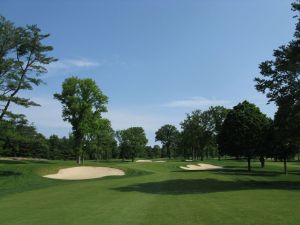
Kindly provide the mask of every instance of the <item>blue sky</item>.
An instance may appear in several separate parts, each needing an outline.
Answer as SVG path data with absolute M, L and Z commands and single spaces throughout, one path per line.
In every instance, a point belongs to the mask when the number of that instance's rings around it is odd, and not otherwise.
M 258 105 L 264 113 L 272 117 L 276 109 L 274 105 L 266 105 L 266 98 L 255 90 L 253 79 L 259 74 L 258 63 L 272 58 L 273 49 L 290 41 L 292 37 L 296 20 L 292 18 L 294 14 L 289 8 L 292 1 L 276 0 L 184 0 L 155 0 L 85 0 L 54 0 L 50 1 L 30 0 L 0 0 L 1 14 L 18 25 L 37 24 L 43 32 L 52 34 L 46 42 L 54 47 L 52 54 L 60 60 L 48 67 L 49 72 L 43 77 L 47 84 L 37 87 L 33 91 L 20 93 L 24 96 L 30 97 L 41 104 L 40 108 L 16 109 L 28 116 L 29 120 L 34 123 L 38 130 L 47 136 L 53 133 L 63 136 L 70 132 L 71 126 L 61 120 L 61 106 L 53 97 L 53 93 L 61 91 L 61 84 L 66 77 L 73 75 L 83 78 L 88 77 L 95 79 L 102 90 L 109 97 L 108 112 L 103 116 L 110 119 L 114 129 L 122 129 L 132 126 L 143 126 L 151 145 L 155 144 L 154 132 L 162 125 L 169 123 L 178 126 L 188 113 L 195 109 L 205 110 L 211 105 L 221 105 L 231 107 L 246 99 Z

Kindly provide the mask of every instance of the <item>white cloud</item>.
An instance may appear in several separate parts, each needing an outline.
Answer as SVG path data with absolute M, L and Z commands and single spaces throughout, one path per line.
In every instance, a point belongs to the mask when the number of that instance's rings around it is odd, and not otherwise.
M 229 101 L 223 100 L 212 99 L 208 99 L 203 97 L 192 97 L 187 99 L 181 100 L 172 101 L 163 105 L 166 107 L 179 108 L 201 108 L 210 106 L 221 105 L 225 105 L 229 104 Z
M 61 70 L 70 70 L 78 68 L 88 68 L 101 66 L 103 62 L 98 62 L 96 61 L 83 58 L 80 58 L 76 59 L 65 59 L 57 61 L 52 63 L 47 66 L 48 71 L 51 72 Z
M 128 65 L 125 61 L 121 60 L 120 56 L 116 56 L 107 59 L 93 60 L 85 58 L 74 58 L 62 59 L 47 65 L 48 74 L 55 74 L 53 73 L 64 71 L 62 72 L 70 71 L 74 71 L 80 69 L 84 69 L 97 67 L 104 66 L 116 66 L 114 65 L 120 66 L 124 66 Z
M 95 61 L 84 59 L 68 59 L 70 60 L 65 60 L 65 63 L 71 65 L 71 66 L 80 67 L 95 67 L 100 66 L 100 63 Z

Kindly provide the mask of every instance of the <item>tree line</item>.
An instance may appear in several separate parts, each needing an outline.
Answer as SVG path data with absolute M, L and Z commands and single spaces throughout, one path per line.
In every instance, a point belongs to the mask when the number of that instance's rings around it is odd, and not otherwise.
M 246 100 L 229 109 L 222 106 L 214 106 L 205 111 L 197 110 L 187 114 L 186 118 L 179 124 L 180 130 L 174 125 L 167 124 L 156 130 L 156 141 L 160 141 L 162 146 L 147 146 L 148 141 L 143 127 L 132 127 L 118 131 L 114 131 L 109 120 L 102 117 L 102 113 L 107 111 L 108 97 L 103 93 L 94 80 L 90 79 L 81 79 L 75 76 L 65 79 L 62 85 L 62 92 L 54 94 L 54 98 L 62 104 L 62 119 L 72 124 L 72 131 L 68 137 L 59 138 L 56 134 L 46 138 L 36 131 L 35 127 L 27 121 L 24 115 L 11 112 L 11 104 L 27 107 L 40 105 L 28 99 L 20 96 L 20 92 L 28 90 L 43 83 L 41 75 L 47 72 L 47 65 L 58 60 L 48 55 L 54 47 L 43 44 L 50 34 L 43 34 L 36 25 L 28 25 L 24 27 L 18 27 L 1 16 L 0 21 L 0 142 L 0 154 L 12 156 L 28 156 L 52 159 L 76 159 L 78 163 L 83 163 L 83 159 L 94 159 L 98 160 L 116 158 L 126 159 L 134 161 L 135 157 L 145 157 L 154 158 L 158 157 L 181 158 L 196 160 L 204 160 L 204 158 L 220 158 L 227 156 L 238 158 L 246 158 L 248 163 L 248 170 L 251 170 L 251 160 L 259 159 L 263 168 L 267 157 L 284 161 L 284 171 L 287 172 L 287 161 L 299 154 L 300 138 L 300 22 L 299 17 L 300 5 L 298 0 L 292 4 L 292 8 L 296 13 L 297 22 L 294 37 L 289 43 L 273 51 L 274 59 L 265 61 L 259 65 L 261 75 L 254 79 L 257 91 L 265 94 L 269 101 L 276 103 L 277 109 L 273 120 L 261 112 L 259 108 Z

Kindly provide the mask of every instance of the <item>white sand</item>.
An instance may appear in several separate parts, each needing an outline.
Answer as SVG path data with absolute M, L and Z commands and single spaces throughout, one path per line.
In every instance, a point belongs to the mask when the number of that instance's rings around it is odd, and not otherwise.
M 157 160 L 159 161 L 155 161 L 153 162 L 162 163 L 167 161 Z
M 106 167 L 97 167 L 85 166 L 81 166 L 79 167 L 73 167 L 64 169 L 60 169 L 56 174 L 45 175 L 44 177 L 53 179 L 70 180 L 81 180 L 99 178 L 107 176 L 120 176 L 125 175 L 124 171 L 118 169 Z
M 152 160 L 136 160 L 136 162 L 152 162 Z
M 181 166 L 180 168 L 186 170 L 194 171 L 198 171 L 213 170 L 222 169 L 223 167 L 213 165 L 209 164 L 198 163 L 200 164 L 196 165 L 188 165 L 184 167 L 185 166 Z

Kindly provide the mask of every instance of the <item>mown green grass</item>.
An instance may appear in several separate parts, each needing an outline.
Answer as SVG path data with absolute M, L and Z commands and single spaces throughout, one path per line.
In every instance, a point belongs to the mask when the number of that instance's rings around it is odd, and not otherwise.
M 126 224 L 153 225 L 197 225 L 263 225 L 298 225 L 300 220 L 300 163 L 289 163 L 290 174 L 286 176 L 282 172 L 282 163 L 266 162 L 266 169 L 260 169 L 258 163 L 253 163 L 254 171 L 250 173 L 245 170 L 246 163 L 228 160 L 220 161 L 206 161 L 216 165 L 223 165 L 227 169 L 211 172 L 183 172 L 178 167 L 187 163 L 172 161 L 164 163 L 96 162 L 86 162 L 86 165 L 105 166 L 120 168 L 126 171 L 126 176 L 120 177 L 108 177 L 99 179 L 80 181 L 61 181 L 44 178 L 40 175 L 54 172 L 61 168 L 75 166 L 74 162 L 69 161 L 29 162 L 25 161 L 21 162 L 0 161 L 0 225 L 7 225 L 93 225 L 122 225 Z

